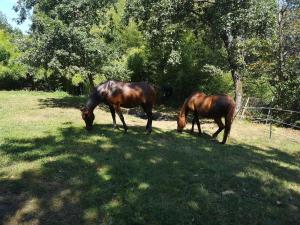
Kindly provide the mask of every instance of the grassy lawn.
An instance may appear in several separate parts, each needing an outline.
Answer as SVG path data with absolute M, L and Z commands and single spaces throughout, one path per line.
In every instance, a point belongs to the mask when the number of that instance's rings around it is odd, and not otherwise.
M 276 128 L 277 135 L 269 141 L 265 128 L 260 125 L 236 120 L 227 144 L 221 145 L 210 139 L 210 135 L 216 127 L 212 124 L 202 125 L 206 135 L 199 136 L 187 133 L 179 134 L 175 131 L 176 121 L 153 121 L 154 132 L 150 135 L 145 134 L 146 120 L 125 114 L 125 120 L 129 127 L 129 132 L 125 135 L 122 130 L 113 130 L 110 113 L 97 109 L 94 131 L 88 132 L 84 129 L 79 110 L 75 109 L 86 100 L 82 98 L 69 96 L 63 93 L 21 92 L 0 92 L 0 224 L 113 224 L 120 225 L 125 224 L 176 225 L 201 224 L 236 225 L 240 224 L 287 225 L 300 225 L 300 144 L 291 141 L 278 134 L 290 132 L 296 138 L 300 138 L 299 132 Z

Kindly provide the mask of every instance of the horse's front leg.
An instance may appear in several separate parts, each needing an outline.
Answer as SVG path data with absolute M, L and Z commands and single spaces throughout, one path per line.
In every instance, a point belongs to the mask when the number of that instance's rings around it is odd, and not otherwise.
M 195 122 L 195 117 L 193 117 L 192 124 L 191 133 L 195 132 L 194 131 L 194 127 L 196 120 Z
M 202 133 L 200 125 L 198 113 L 196 112 L 194 112 L 194 116 L 192 128 L 193 132 L 194 130 L 194 123 L 198 124 L 197 125 L 198 131 L 200 135 Z
M 122 113 L 120 107 L 120 105 L 115 105 L 114 108 L 118 115 L 123 125 L 124 131 L 127 132 L 128 128 L 126 124 Z
M 115 110 L 113 106 L 109 105 L 109 107 L 112 117 L 113 123 L 113 127 L 116 128 L 117 128 L 116 120 L 115 115 Z
M 199 134 L 203 134 L 202 133 L 199 120 L 198 116 L 197 115 L 196 121 L 198 129 Z

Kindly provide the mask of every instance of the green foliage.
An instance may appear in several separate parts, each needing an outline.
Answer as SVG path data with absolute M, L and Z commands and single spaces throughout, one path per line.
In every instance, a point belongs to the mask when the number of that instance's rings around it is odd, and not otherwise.
M 145 51 L 145 47 L 141 47 L 143 48 L 130 48 L 127 54 L 127 61 L 128 69 L 132 71 L 131 80 L 134 81 L 143 81 L 149 79 L 147 76 L 146 71 L 147 57 Z
M 108 81 L 110 79 L 117 80 L 130 81 L 131 72 L 128 68 L 127 66 L 127 62 L 125 57 L 122 58 L 118 60 L 114 60 L 108 64 L 102 67 L 102 72 Z
M 219 68 L 216 67 L 212 65 L 204 65 L 202 71 L 203 74 L 205 78 L 203 80 L 204 82 L 198 86 L 199 90 L 203 91 L 205 93 L 213 95 L 214 94 L 229 94 L 233 96 L 233 84 L 231 76 L 231 74 L 225 72 Z
M 0 30 L 4 30 L 10 32 L 12 31 L 12 27 L 11 26 L 8 22 L 6 17 L 0 10 Z
M 2 46 L 0 46 L 0 63 L 5 64 L 3 65 L 7 65 L 8 62 L 10 58 L 10 52 Z
M 72 82 L 72 77 L 80 73 L 89 84 L 93 87 L 93 76 L 100 72 L 101 65 L 103 65 L 108 51 L 103 40 L 95 38 L 91 32 L 92 26 L 102 20 L 100 16 L 104 14 L 105 6 L 112 2 L 110 1 L 98 1 L 88 0 L 84 1 L 58 2 L 47 0 L 43 1 L 33 2 L 28 0 L 18 1 L 16 9 L 20 14 L 20 20 L 24 19 L 28 10 L 34 7 L 32 19 L 32 33 L 25 44 L 26 48 L 26 53 L 23 58 L 26 63 L 33 67 L 38 68 L 42 66 L 45 70 L 51 69 L 54 73 L 57 79 L 62 79 Z
M 241 94 L 261 98 L 269 101 L 275 96 L 274 104 L 297 110 L 299 99 L 298 89 L 299 83 L 299 54 L 300 50 L 299 39 L 299 0 L 282 1 L 278 6 L 277 0 L 246 0 L 242 1 L 228 0 L 196 1 L 166 0 L 117 0 L 111 1 L 105 0 L 63 1 L 45 0 L 39 1 L 19 0 L 15 8 L 19 13 L 21 22 L 27 17 L 30 10 L 32 10 L 32 34 L 22 37 L 23 41 L 18 46 L 22 52 L 21 54 L 11 43 L 18 43 L 19 38 L 12 34 L 4 38 L 0 32 L 0 61 L 2 74 L 10 74 L 8 67 L 19 63 L 19 53 L 27 70 L 38 88 L 50 90 L 66 90 L 70 92 L 79 87 L 87 91 L 94 85 L 110 79 L 129 81 L 148 81 L 158 86 L 167 84 L 174 88 L 174 99 L 183 99 L 193 91 L 201 90 L 209 94 L 225 93 L 233 95 Z M 0 24 L 7 24 L 5 18 L 0 16 Z M 283 20 L 281 31 L 278 22 L 281 16 Z M 284 57 L 279 63 L 280 51 Z M 238 81 L 244 84 L 237 88 Z M 24 76 L 23 71 L 18 76 Z
M 21 63 L 19 59 L 20 54 L 19 50 L 15 46 L 15 42 L 18 37 L 12 33 L 10 33 L 6 30 L 0 29 L 0 89 L 15 89 L 21 87 L 27 72 L 27 66 Z

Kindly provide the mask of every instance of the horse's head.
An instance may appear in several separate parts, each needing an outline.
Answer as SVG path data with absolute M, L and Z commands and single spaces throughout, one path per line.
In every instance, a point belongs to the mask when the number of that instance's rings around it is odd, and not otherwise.
M 177 121 L 177 130 L 178 132 L 182 132 L 184 128 L 185 127 L 187 122 L 186 119 L 185 115 L 179 115 Z
M 88 108 L 84 106 L 84 107 L 81 108 L 82 119 L 85 121 L 86 127 L 87 130 L 91 130 L 92 128 L 93 122 L 95 117 L 93 113 L 94 112 L 88 109 Z

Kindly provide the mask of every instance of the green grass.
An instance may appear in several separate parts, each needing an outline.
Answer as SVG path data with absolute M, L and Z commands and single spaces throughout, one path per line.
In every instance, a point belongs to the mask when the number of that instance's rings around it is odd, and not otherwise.
M 175 131 L 176 121 L 153 121 L 154 131 L 151 135 L 146 135 L 144 127 L 147 121 L 125 114 L 125 119 L 129 127 L 129 132 L 125 135 L 122 130 L 113 130 L 110 113 L 97 109 L 94 131 L 88 132 L 84 129 L 79 110 L 75 108 L 86 101 L 82 98 L 70 96 L 62 93 L 23 92 L 0 92 L 0 224 L 116 224 L 185 225 L 189 224 L 222 225 L 243 224 L 286 225 L 291 224 L 296 225 L 300 223 L 300 145 L 278 135 L 271 140 L 267 139 L 267 134 L 262 126 L 236 120 L 228 144 L 221 145 L 211 140 L 209 134 L 213 133 L 212 124 L 203 125 L 206 135 L 200 136 L 187 133 L 179 134 Z M 284 128 L 276 130 L 285 132 Z M 296 130 L 293 135 L 298 135 Z

